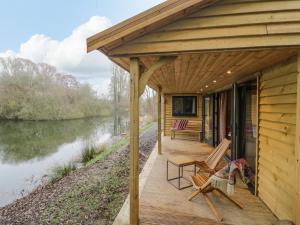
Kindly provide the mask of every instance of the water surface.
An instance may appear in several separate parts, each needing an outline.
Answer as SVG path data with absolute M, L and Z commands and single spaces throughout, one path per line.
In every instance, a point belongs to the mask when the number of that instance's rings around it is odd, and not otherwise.
M 84 147 L 91 144 L 99 145 L 111 143 L 118 134 L 124 132 L 125 128 L 122 124 L 114 124 L 111 118 L 94 118 L 90 119 L 85 119 L 65 121 L 47 121 L 43 122 L 29 121 L 0 121 L 0 208 L 29 193 L 41 183 L 44 177 L 50 174 L 54 167 L 66 164 L 71 161 L 78 160 Z

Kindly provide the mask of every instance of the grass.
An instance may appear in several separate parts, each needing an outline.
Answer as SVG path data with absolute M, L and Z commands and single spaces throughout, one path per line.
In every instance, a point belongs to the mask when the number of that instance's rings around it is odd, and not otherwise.
M 86 163 L 87 166 L 92 165 L 97 162 L 102 160 L 108 156 L 108 155 L 126 145 L 129 144 L 129 137 L 127 134 L 126 136 L 121 139 L 121 140 L 114 144 L 109 147 L 106 148 L 101 152 L 95 155 L 91 160 Z M 142 134 L 146 132 L 149 129 L 155 125 L 155 123 L 153 122 L 146 125 L 140 129 L 140 134 Z
M 86 145 L 85 149 L 83 150 L 82 155 L 81 162 L 88 166 L 91 165 L 95 164 L 95 163 L 104 159 L 113 152 L 128 144 L 129 144 L 129 136 L 127 135 L 124 137 L 116 143 L 108 147 L 104 145 L 102 145 L 98 148 L 92 145 Z M 52 183 L 56 182 L 60 180 L 64 177 L 69 175 L 72 172 L 76 170 L 76 168 L 73 163 L 70 163 L 65 165 L 54 168 L 53 173 L 52 171 L 51 181 Z M 146 125 L 140 129 L 140 134 L 144 133 L 149 129 L 154 126 L 155 122 L 153 122 Z
M 109 224 L 117 215 L 128 193 L 128 177 L 129 175 L 128 158 L 120 160 L 112 170 L 108 172 L 106 176 L 101 181 L 93 180 L 96 178 L 91 178 L 83 184 L 82 183 L 75 188 L 74 188 L 69 192 L 64 194 L 58 201 L 52 202 L 49 208 L 43 213 L 43 217 L 46 223 L 71 225 L 76 224 Z
M 60 180 L 64 177 L 69 175 L 70 174 L 74 171 L 76 170 L 76 168 L 74 164 L 72 163 L 67 163 L 69 164 L 65 164 L 65 165 L 54 168 L 53 173 L 52 171 L 51 181 L 52 183 L 56 182 Z
M 97 155 L 105 151 L 106 150 L 106 146 L 105 145 L 101 145 L 101 146 L 97 148 L 96 146 L 87 145 L 84 149 L 82 153 L 82 163 L 86 164 L 90 161 L 94 159 L 96 156 Z
M 95 154 L 96 154 L 95 147 L 96 146 L 86 146 L 82 153 L 82 163 L 86 163 L 94 158 Z
M 128 193 L 129 171 L 129 157 L 126 153 L 124 157 L 120 157 L 118 161 L 114 163 L 114 166 L 100 180 L 98 175 L 90 176 L 87 179 L 80 182 L 73 188 L 59 197 L 59 198 L 51 202 L 50 206 L 43 212 L 42 219 L 46 224 L 58 225 L 61 224 L 69 225 L 78 224 L 84 224 L 88 225 L 93 224 L 106 225 L 111 223 L 117 215 L 125 200 Z M 102 148 L 99 153 L 96 149 L 89 149 L 89 153 L 85 153 L 87 158 L 93 158 L 85 164 L 88 166 L 95 163 L 98 161 L 103 160 L 110 154 L 129 143 L 129 137 L 125 136 L 118 142 L 108 147 L 106 146 Z M 144 133 L 149 129 L 154 126 L 155 123 L 150 123 L 140 129 L 140 134 Z M 92 155 L 91 151 L 96 153 Z

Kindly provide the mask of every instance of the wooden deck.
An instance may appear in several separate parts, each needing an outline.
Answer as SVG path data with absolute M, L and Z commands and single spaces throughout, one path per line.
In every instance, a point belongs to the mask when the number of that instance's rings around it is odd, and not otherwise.
M 159 156 L 155 148 L 140 176 L 140 224 L 145 225 L 154 225 L 158 224 L 163 225 L 183 225 L 187 224 L 198 225 L 232 224 L 241 225 L 270 225 L 277 219 L 265 205 L 264 203 L 250 193 L 244 184 L 240 182 L 236 186 L 236 192 L 233 198 L 245 205 L 242 211 L 226 199 L 214 192 L 209 194 L 224 217 L 224 221 L 221 223 L 216 222 L 215 218 L 205 201 L 200 195 L 191 202 L 187 200 L 189 195 L 193 192 L 193 187 L 180 191 L 175 188 L 166 181 L 166 161 L 169 156 L 179 156 L 183 155 L 189 157 L 195 157 L 203 160 L 208 155 L 212 148 L 208 145 L 193 141 L 176 140 L 172 140 L 168 137 L 163 137 L 163 155 Z M 127 200 L 115 221 L 114 225 L 122 225 L 128 224 L 128 200 Z M 192 173 L 192 168 L 186 167 L 184 176 L 189 177 Z M 177 170 L 169 168 L 170 174 L 176 174 Z

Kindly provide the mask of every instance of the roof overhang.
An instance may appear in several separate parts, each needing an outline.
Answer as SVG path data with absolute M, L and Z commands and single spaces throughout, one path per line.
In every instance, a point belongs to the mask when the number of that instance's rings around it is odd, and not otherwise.
M 146 71 L 158 62 L 161 57 L 178 56 L 175 61 L 157 69 L 147 84 L 154 89 L 161 87 L 164 93 L 187 92 L 195 93 L 203 90 L 207 93 L 211 91 L 220 89 L 233 82 L 244 79 L 265 68 L 293 56 L 300 46 L 299 31 L 295 28 L 300 27 L 300 23 L 295 25 L 295 20 L 300 20 L 295 9 L 300 10 L 300 6 L 290 5 L 286 6 L 278 4 L 274 13 L 272 9 L 273 1 L 263 2 L 255 1 L 254 11 L 259 10 L 259 14 L 253 13 L 253 7 L 248 7 L 249 1 L 242 1 L 238 4 L 233 1 L 224 2 L 216 0 L 169 0 L 87 39 L 88 52 L 95 50 L 100 51 L 125 70 L 129 71 L 130 57 L 139 57 L 142 70 Z M 225 74 L 231 70 L 237 71 L 231 76 Z M 228 6 L 229 2 L 234 5 L 234 11 Z M 266 13 L 263 9 L 271 11 Z M 257 20 L 258 17 L 265 20 Z M 282 22 L 288 20 L 288 24 Z M 265 8 L 261 8 L 263 3 Z
M 175 21 L 200 9 L 208 6 L 218 1 L 216 0 L 168 0 L 150 9 L 122 22 L 87 39 L 87 50 L 88 52 L 99 49 L 98 50 L 105 54 L 110 50 L 119 46 L 125 43 L 141 36 L 156 29 Z

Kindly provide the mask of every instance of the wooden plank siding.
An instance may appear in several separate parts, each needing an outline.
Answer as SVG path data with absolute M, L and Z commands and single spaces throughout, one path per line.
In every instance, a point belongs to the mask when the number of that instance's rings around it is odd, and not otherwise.
M 297 67 L 297 59 L 294 57 L 284 62 L 276 65 L 263 71 L 260 81 L 259 121 L 258 162 L 258 195 L 268 206 L 279 219 L 287 219 L 295 221 L 296 217 L 295 209 L 295 202 L 296 190 L 295 186 L 296 174 L 296 164 L 295 145 L 296 123 L 297 81 L 298 72 Z
M 170 1 L 166 1 L 124 21 L 109 28 L 87 39 L 87 51 L 89 52 L 97 49 L 105 53 L 105 52 L 114 47 L 118 46 L 127 42 L 135 38 L 145 34 L 173 21 L 195 12 L 199 9 L 204 8 L 216 2 L 218 0 L 172 0 Z
M 175 95 L 166 94 L 168 95 L 164 95 L 164 135 L 166 136 L 170 136 L 171 134 L 171 132 L 170 131 L 174 120 L 179 119 L 186 119 L 190 121 L 197 121 L 202 122 L 202 96 L 198 94 L 179 94 Z M 173 117 L 172 114 L 172 96 L 196 96 L 198 97 L 197 108 L 197 117 Z M 183 136 L 187 136 L 184 138 L 189 138 L 194 139 L 199 137 L 194 134 L 186 133 L 188 134 L 180 134 Z
M 297 123 L 296 124 L 296 132 L 295 145 L 296 165 L 296 177 L 297 175 L 296 182 L 296 195 L 295 202 L 296 200 L 294 213 L 296 214 L 296 223 L 297 225 L 300 224 L 300 213 L 299 215 L 300 207 L 300 52 L 298 52 L 298 60 L 297 64 L 298 68 L 297 82 L 297 100 L 296 119 Z
M 296 46 L 300 46 L 300 0 L 263 1 L 259 0 L 253 1 L 245 1 L 241 0 L 231 1 L 225 0 L 203 9 L 191 15 L 163 27 L 134 40 L 124 45 L 111 50 L 108 54 L 114 56 L 175 53 L 207 51 L 227 49 L 283 47 Z

